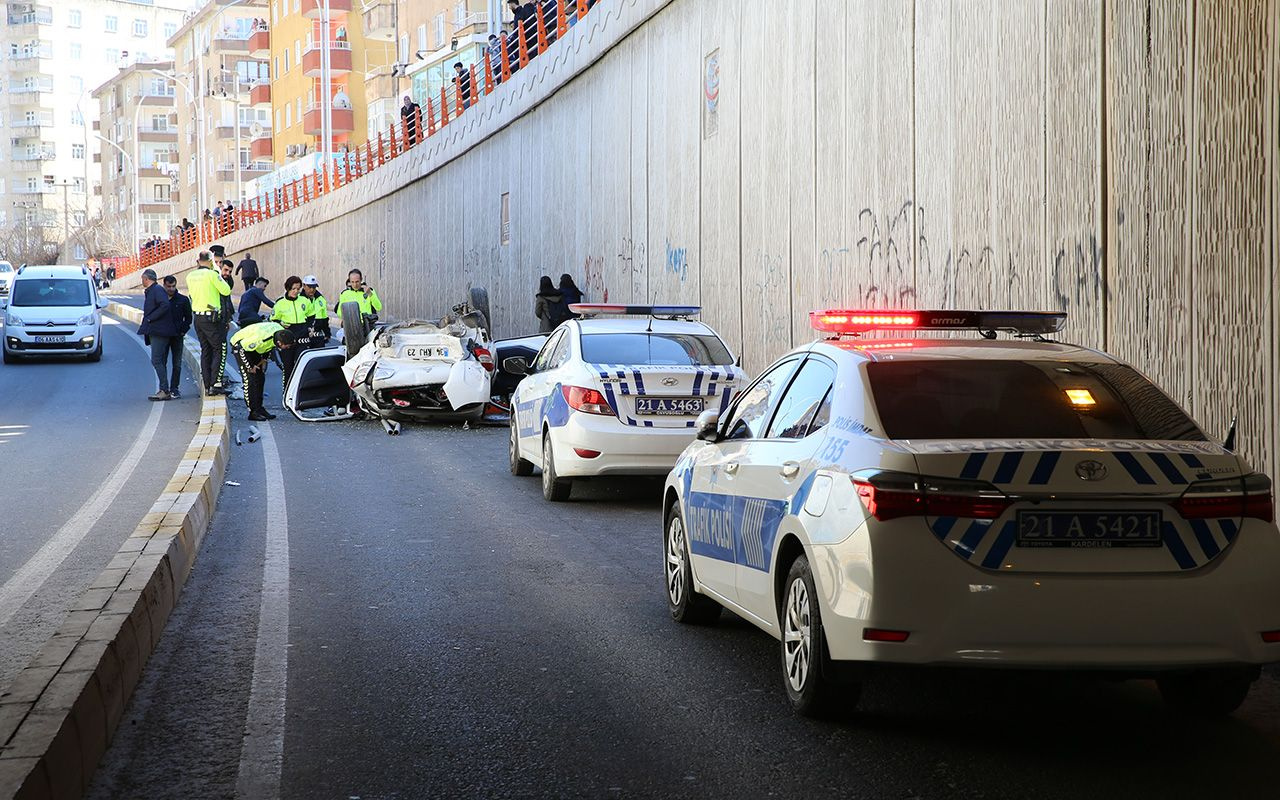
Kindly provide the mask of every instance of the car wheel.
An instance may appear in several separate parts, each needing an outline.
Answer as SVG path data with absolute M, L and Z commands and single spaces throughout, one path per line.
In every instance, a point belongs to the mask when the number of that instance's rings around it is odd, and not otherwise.
M 801 554 L 791 565 L 784 587 L 783 600 L 779 615 L 782 634 L 780 652 L 784 686 L 794 711 L 805 717 L 828 718 L 838 713 L 838 689 L 828 673 L 825 639 L 813 574 L 806 556 Z M 849 691 L 851 704 L 856 701 L 857 684 L 841 687 Z
M 100 338 L 99 340 L 96 349 L 86 357 L 86 361 L 92 363 L 100 362 L 103 354 L 103 347 Z
M 342 321 L 344 342 L 347 358 L 352 358 L 365 344 L 367 340 L 367 333 L 358 302 L 348 302 L 341 305 L 340 310 Z
M 527 477 L 533 474 L 534 466 L 531 462 L 521 457 L 519 448 L 518 425 L 515 414 L 510 414 L 510 436 L 509 459 L 510 470 L 513 475 L 520 477 Z
M 6 348 L 3 352 L 3 363 L 8 364 L 13 364 L 18 362 L 19 356 L 12 354 Z
M 549 434 L 544 436 L 543 443 L 542 482 L 543 495 L 546 500 L 554 502 L 562 502 L 568 500 L 570 496 L 572 485 L 571 479 L 561 478 L 557 475 L 554 464 L 551 440 Z
M 1166 704 L 1179 712 L 1201 717 L 1224 716 L 1236 711 L 1244 701 L 1257 674 L 1255 670 L 1208 669 L 1185 672 L 1171 673 L 1157 678 L 1157 685 Z
M 675 621 L 684 624 L 710 624 L 716 622 L 720 616 L 722 608 L 717 602 L 694 591 L 688 543 L 682 516 L 678 505 L 673 505 L 668 516 L 665 538 L 665 574 L 669 612 Z
M 483 315 L 485 322 L 484 326 L 488 334 L 491 341 L 497 338 L 492 328 L 492 319 L 490 311 L 489 297 L 486 289 L 478 287 L 469 288 L 468 295 L 468 304 L 474 309 Z

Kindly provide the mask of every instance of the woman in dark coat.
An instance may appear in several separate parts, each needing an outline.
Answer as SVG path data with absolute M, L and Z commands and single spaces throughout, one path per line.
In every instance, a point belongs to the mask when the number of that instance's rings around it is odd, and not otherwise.
M 559 288 L 560 292 L 563 296 L 566 306 L 583 302 L 583 292 L 579 289 L 570 275 L 566 273 L 560 276 Z
M 570 317 L 562 293 L 554 287 L 550 276 L 541 276 L 539 289 L 535 297 L 535 315 L 539 320 L 539 333 L 545 333 L 552 331 L 562 322 Z

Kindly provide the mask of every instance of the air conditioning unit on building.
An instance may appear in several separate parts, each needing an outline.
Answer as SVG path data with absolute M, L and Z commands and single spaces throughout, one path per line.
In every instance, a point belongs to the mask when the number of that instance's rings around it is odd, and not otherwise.
M 286 146 L 285 152 L 287 156 L 293 156 L 297 155 L 297 145 L 291 145 Z
M 298 151 L 297 153 L 299 156 L 306 155 L 308 151 L 308 146 L 306 143 L 297 145 Z

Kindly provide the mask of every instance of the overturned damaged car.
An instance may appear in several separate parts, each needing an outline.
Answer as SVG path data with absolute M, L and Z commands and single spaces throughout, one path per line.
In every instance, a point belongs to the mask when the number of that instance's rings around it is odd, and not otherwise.
M 389 433 L 398 433 L 400 422 L 429 420 L 478 422 L 490 415 L 506 420 L 503 401 L 520 378 L 497 370 L 500 358 L 527 354 L 528 341 L 516 339 L 512 349 L 490 341 L 486 295 L 473 290 L 470 302 L 455 306 L 452 312 L 438 321 L 412 320 L 367 328 L 355 323 L 340 346 L 311 349 L 300 354 L 285 393 L 284 404 L 301 422 L 325 422 L 364 416 L 381 420 Z

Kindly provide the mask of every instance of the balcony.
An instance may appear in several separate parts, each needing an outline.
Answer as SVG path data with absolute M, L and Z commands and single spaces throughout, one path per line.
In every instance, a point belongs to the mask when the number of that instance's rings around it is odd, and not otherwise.
M 269 132 L 268 133 L 252 140 L 250 146 L 250 157 L 256 160 L 261 160 L 273 158 L 273 140 Z
M 168 126 L 163 128 L 149 127 L 141 128 L 138 132 L 139 141 L 144 142 L 177 142 L 178 129 L 177 126 Z
M 381 99 L 396 98 L 396 78 L 392 76 L 392 68 L 388 66 L 381 66 L 367 72 L 364 79 L 365 93 L 367 103 L 372 104 Z
M 139 97 L 140 104 L 150 106 L 174 106 L 175 102 L 175 92 L 171 89 L 166 93 L 154 93 L 149 91 Z
M 42 62 L 53 59 L 52 45 L 43 42 L 39 48 L 31 49 L 25 49 L 10 59 L 10 75 L 22 75 L 38 73 L 43 66 Z
M 396 29 L 395 20 L 395 0 L 364 0 L 362 7 L 363 30 L 367 39 L 376 41 L 391 42 L 395 40 Z
M 334 41 L 329 43 L 330 51 L 330 74 L 340 74 L 352 72 L 352 54 L 349 42 L 341 41 Z M 309 77 L 320 77 L 322 70 L 322 48 L 314 42 L 309 42 L 303 53 L 302 63 L 305 75 Z
M 10 189 L 13 193 L 21 195 L 33 195 L 52 194 L 56 191 L 56 187 L 42 184 L 34 187 L 28 186 L 15 186 Z
M 8 27 L 6 32 L 9 37 L 20 40 L 26 38 L 39 36 L 41 25 L 51 25 L 53 21 L 52 9 L 48 6 L 33 6 L 21 11 L 16 10 L 13 6 L 7 16 Z
M 333 108 L 331 117 L 332 129 L 335 135 L 354 131 L 354 111 L 350 109 Z M 304 132 L 309 135 L 314 135 L 318 136 L 322 134 L 322 110 L 320 104 L 311 104 L 304 114 Z
M 253 85 L 250 90 L 250 104 L 254 106 L 271 106 L 271 85 L 267 82 L 261 82 Z
M 301 0 L 301 11 L 304 16 L 313 19 L 318 19 L 321 17 L 324 0 Z M 351 12 L 352 8 L 352 4 L 351 0 L 328 0 L 328 4 L 331 17 L 335 14 Z
M 21 81 L 11 81 L 9 89 L 11 94 L 53 93 L 53 75 L 41 73 L 38 76 Z
M 270 34 L 268 29 L 256 29 L 251 32 L 248 42 L 248 52 L 251 57 L 261 59 L 267 59 L 270 55 Z
M 240 54 L 249 55 L 249 35 L 231 31 L 224 31 L 215 35 L 211 43 L 211 52 L 223 54 Z
M 233 140 L 236 136 L 237 125 L 230 121 L 222 121 L 217 124 L 216 133 L 218 140 Z M 243 121 L 239 126 L 239 134 L 243 142 L 249 140 L 251 136 L 251 124 Z
M 273 170 L 275 165 L 268 161 L 252 161 L 246 163 L 242 163 L 240 167 L 240 178 L 242 182 L 256 178 Z M 216 173 L 217 181 L 234 181 L 236 177 L 236 167 L 234 163 L 225 163 L 218 166 Z

